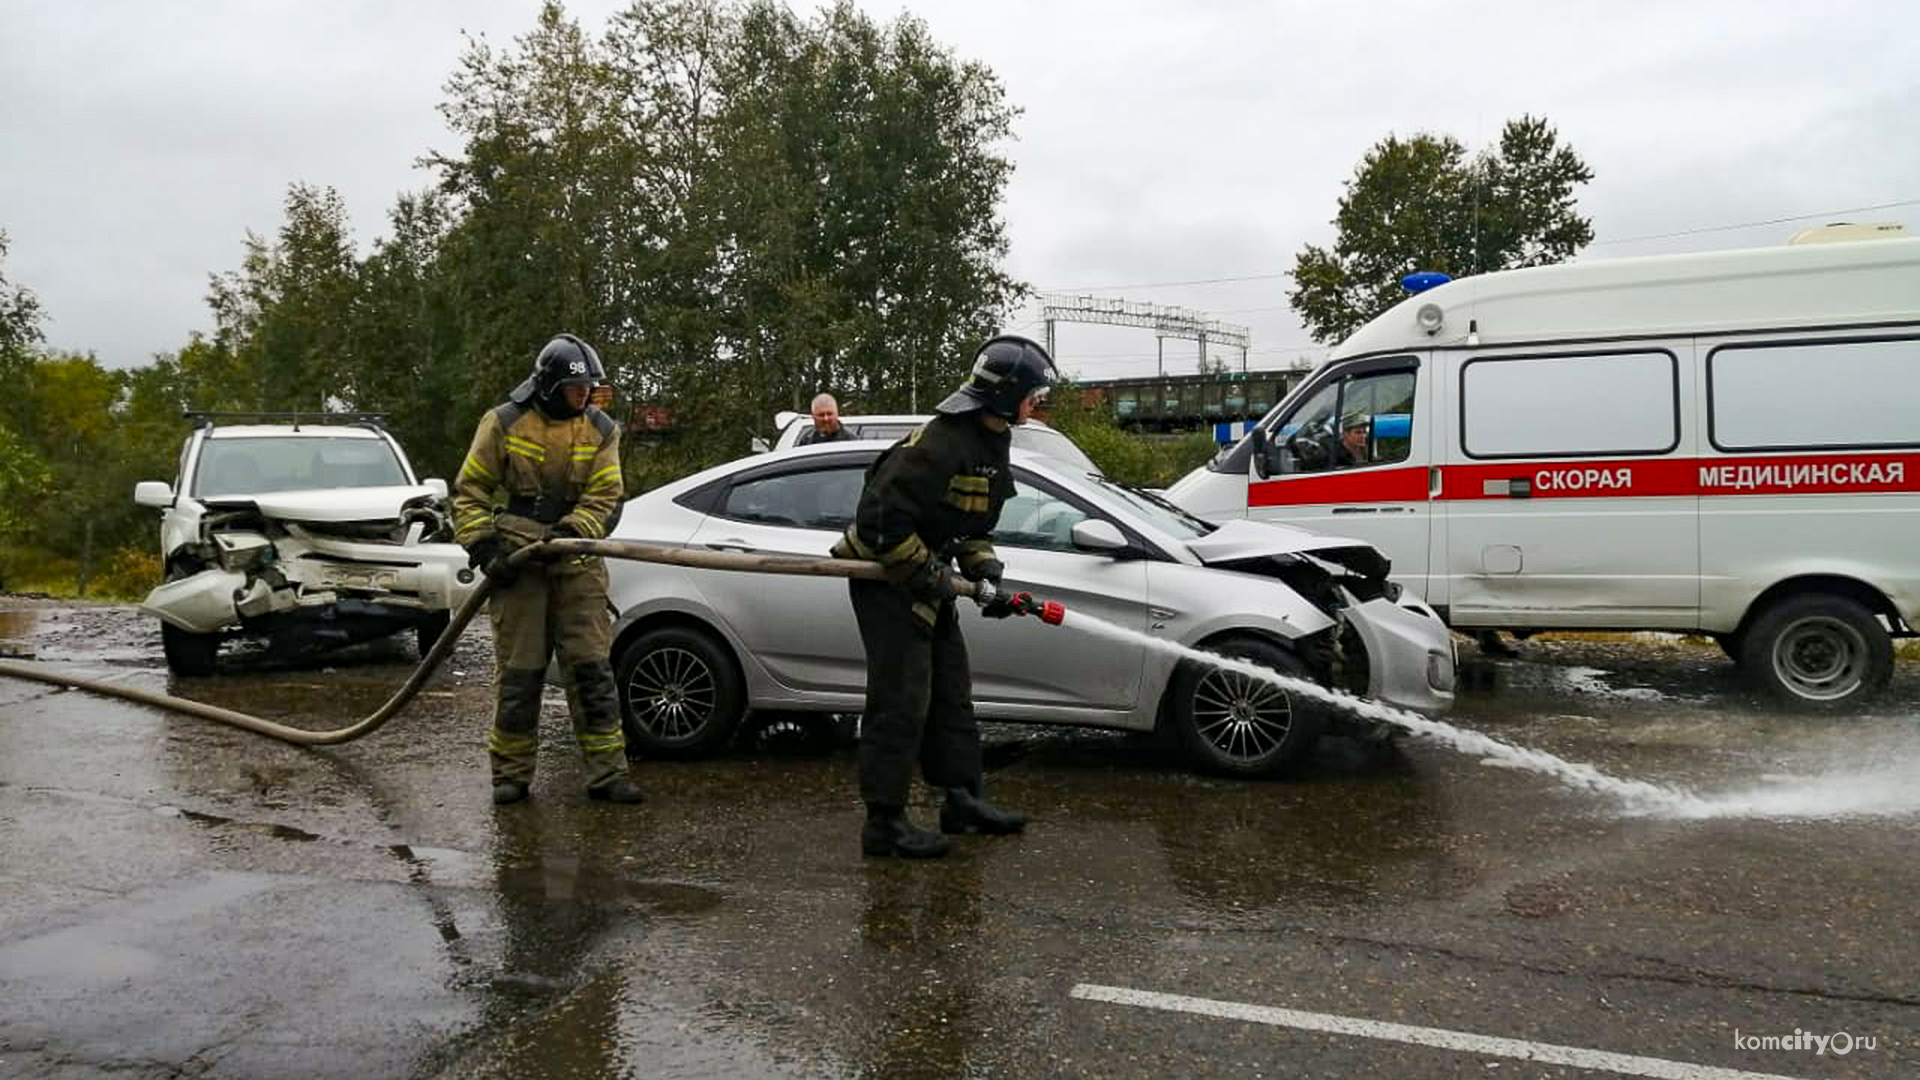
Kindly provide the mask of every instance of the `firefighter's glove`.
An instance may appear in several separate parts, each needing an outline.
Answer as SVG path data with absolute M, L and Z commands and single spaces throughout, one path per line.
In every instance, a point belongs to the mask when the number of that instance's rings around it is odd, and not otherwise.
M 546 539 L 552 540 L 580 539 L 580 534 L 575 526 L 569 521 L 563 520 L 549 527 Z M 550 563 L 563 560 L 569 556 L 554 551 L 548 550 L 542 552 L 543 560 Z
M 477 541 L 469 550 L 469 565 L 480 568 L 496 587 L 506 587 L 518 576 L 518 568 L 508 567 L 507 560 L 514 550 L 506 539 L 496 534 Z
M 957 596 L 959 592 L 957 579 L 949 566 L 936 560 L 929 560 L 906 579 L 905 586 L 915 600 L 935 607 Z
M 987 581 L 992 583 L 997 589 L 1004 576 L 1005 569 L 1002 562 L 994 557 L 981 560 L 963 571 L 963 576 L 970 581 Z

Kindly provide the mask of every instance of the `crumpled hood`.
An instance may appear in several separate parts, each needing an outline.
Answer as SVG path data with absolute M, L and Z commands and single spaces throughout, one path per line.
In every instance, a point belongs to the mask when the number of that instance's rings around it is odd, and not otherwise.
M 1210 564 L 1267 556 L 1302 552 L 1323 555 L 1328 552 L 1354 548 L 1369 549 L 1371 545 L 1356 539 L 1326 535 L 1281 524 L 1240 519 L 1226 521 L 1208 535 L 1187 541 L 1187 545 L 1203 563 Z
M 205 500 L 209 507 L 254 506 L 265 516 L 285 521 L 325 523 L 398 520 L 405 504 L 419 498 L 436 499 L 434 491 L 423 484 L 379 487 L 299 490 L 240 496 L 226 496 Z

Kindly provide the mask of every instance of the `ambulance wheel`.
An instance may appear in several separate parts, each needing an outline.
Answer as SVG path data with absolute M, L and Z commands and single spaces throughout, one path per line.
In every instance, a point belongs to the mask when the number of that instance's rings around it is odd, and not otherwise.
M 1742 636 L 1740 667 L 1758 688 L 1788 708 L 1812 711 L 1832 711 L 1852 707 L 1882 691 L 1892 678 L 1893 652 L 1891 637 L 1874 614 L 1853 599 L 1825 593 L 1803 593 L 1783 600 L 1760 614 Z
M 1737 666 L 1744 665 L 1744 644 L 1746 635 L 1739 632 L 1715 633 L 1710 635 L 1715 642 L 1727 657 Z
M 1184 660 L 1170 682 L 1168 717 L 1196 766 L 1203 771 L 1232 776 L 1253 777 L 1280 776 L 1296 766 L 1310 754 L 1326 724 L 1325 710 L 1309 699 L 1249 674 Z M 1308 670 L 1293 654 L 1262 638 L 1238 637 L 1203 646 L 1210 651 L 1244 660 L 1292 678 L 1311 680 Z
M 208 634 L 185 631 L 163 622 L 161 630 L 163 651 L 169 670 L 175 675 L 191 677 L 208 676 L 215 673 L 220 638 L 219 634 Z
M 728 746 L 746 713 L 746 690 L 743 676 L 729 651 L 705 632 L 688 626 L 665 626 L 643 633 L 620 649 L 614 663 L 629 757 L 693 759 L 713 755 Z

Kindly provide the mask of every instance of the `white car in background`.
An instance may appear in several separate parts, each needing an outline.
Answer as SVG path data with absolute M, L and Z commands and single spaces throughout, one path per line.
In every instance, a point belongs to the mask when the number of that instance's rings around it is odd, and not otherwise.
M 160 510 L 164 583 L 152 591 L 140 608 L 162 621 L 162 645 L 170 670 L 179 675 L 211 675 L 222 641 L 244 637 L 262 639 L 275 652 L 290 653 L 357 643 L 411 628 L 423 656 L 448 624 L 450 613 L 478 583 L 464 550 L 452 542 L 444 480 L 418 481 L 398 442 L 377 424 L 329 414 L 316 423 L 222 425 L 204 413 L 182 448 L 177 486 L 153 480 L 136 485 L 135 502 Z
M 1062 628 L 1028 618 L 985 621 L 971 602 L 961 602 L 980 718 L 1145 731 L 1169 724 L 1204 769 L 1238 775 L 1279 774 L 1305 756 L 1324 729 L 1351 721 L 1264 682 L 1174 657 L 1150 645 L 1075 631 L 1072 613 L 1094 616 L 1153 638 L 1212 649 L 1412 709 L 1440 711 L 1451 703 L 1455 661 L 1449 632 L 1425 605 L 1400 597 L 1377 550 L 1362 543 L 1249 521 L 1213 526 L 1159 500 L 1041 454 L 1017 448 L 1011 455 L 1016 493 L 1004 506 L 994 539 L 1010 588 L 1064 603 L 1070 614 Z M 749 709 L 855 714 L 864 707 L 865 661 L 844 581 L 609 560 L 610 596 L 618 614 L 613 651 L 630 746 L 648 757 L 698 757 L 724 748 Z M 751 456 L 666 485 L 630 501 L 615 538 L 726 551 L 825 555 L 855 511 L 865 471 L 887 442 L 844 441 Z
M 1038 420 L 1031 420 L 1013 428 L 1013 446 L 1057 459 L 1072 468 L 1099 475 L 1102 471 L 1068 436 Z M 882 440 L 890 443 L 898 440 L 932 419 L 931 415 L 893 414 L 841 417 L 842 424 L 856 440 Z M 781 432 L 770 449 L 781 450 L 797 447 L 801 437 L 815 428 L 809 413 L 782 412 L 775 415 L 775 425 Z

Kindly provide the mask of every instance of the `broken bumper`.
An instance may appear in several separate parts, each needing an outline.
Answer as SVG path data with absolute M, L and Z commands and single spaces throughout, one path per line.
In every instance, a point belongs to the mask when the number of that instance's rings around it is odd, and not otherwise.
M 1453 638 L 1447 627 L 1431 610 L 1415 602 L 1378 599 L 1358 604 L 1348 593 L 1349 606 L 1342 613 L 1359 636 L 1367 652 L 1369 677 L 1368 696 L 1395 706 L 1425 713 L 1444 712 L 1453 704 L 1456 672 Z
M 278 616 L 326 618 L 327 611 L 343 600 L 371 602 L 389 610 L 427 615 L 448 611 L 464 602 L 479 581 L 466 564 L 466 553 L 455 545 L 432 545 L 447 550 L 434 552 L 431 559 L 413 563 L 340 561 L 327 557 L 305 557 L 269 563 L 271 571 L 210 568 L 155 588 L 141 605 L 141 611 L 191 633 L 213 633 L 241 629 L 248 621 Z M 407 554 L 423 554 L 420 546 L 412 546 Z

